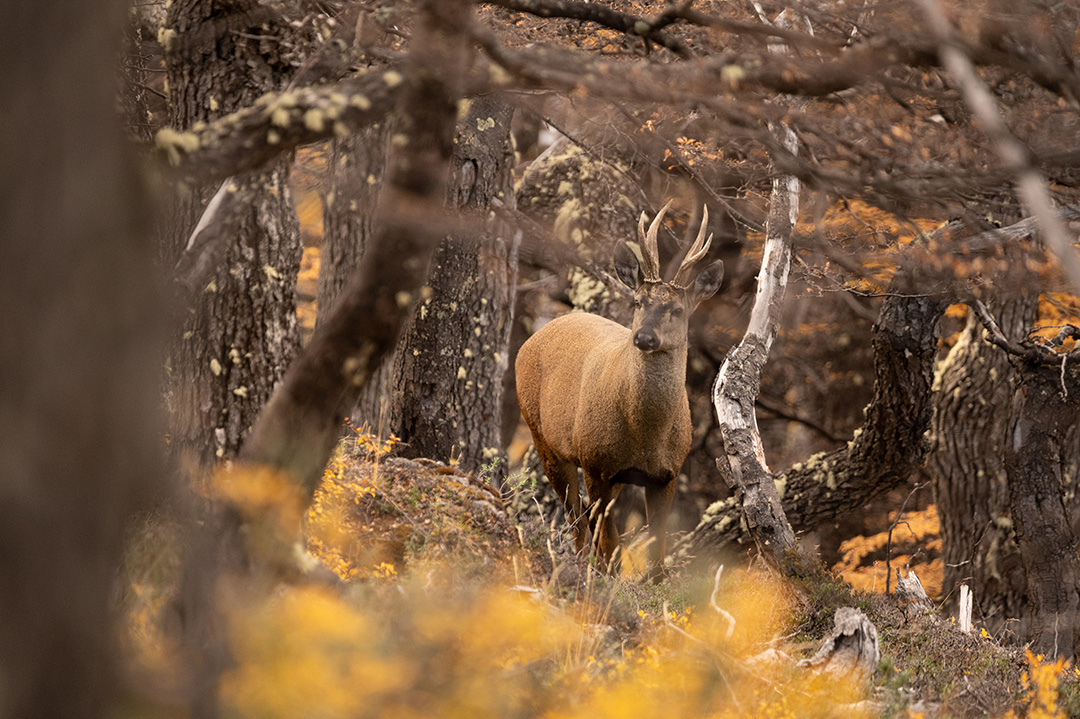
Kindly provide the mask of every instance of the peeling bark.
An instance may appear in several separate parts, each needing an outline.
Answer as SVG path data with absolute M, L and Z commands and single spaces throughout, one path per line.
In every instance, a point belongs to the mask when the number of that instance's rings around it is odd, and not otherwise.
M 760 550 L 775 566 L 781 566 L 786 554 L 796 549 L 795 537 L 784 513 L 772 474 L 767 465 L 756 420 L 755 401 L 760 391 L 761 373 L 778 330 L 792 254 L 791 235 L 798 213 L 799 181 L 793 177 L 782 175 L 774 179 L 767 222 L 766 240 L 750 324 L 742 341 L 730 351 L 718 373 L 713 391 L 713 401 L 726 453 L 717 459 L 717 466 L 728 485 L 735 490 L 734 500 L 741 502 L 744 524 Z M 797 139 L 791 129 L 783 126 L 780 131 L 790 152 L 797 150 Z

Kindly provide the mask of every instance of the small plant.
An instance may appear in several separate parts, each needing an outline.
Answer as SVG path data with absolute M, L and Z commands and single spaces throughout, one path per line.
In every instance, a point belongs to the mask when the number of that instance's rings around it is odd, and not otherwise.
M 361 455 L 373 461 L 377 462 L 390 453 L 401 442 L 400 438 L 391 433 L 387 439 L 382 439 L 376 434 L 371 433 L 366 425 L 360 428 L 353 427 L 350 421 L 346 419 L 345 424 L 355 435 L 355 447 Z
M 1066 715 L 1063 707 L 1059 706 L 1060 697 L 1059 686 L 1061 679 L 1072 671 L 1070 665 L 1062 656 L 1053 661 L 1046 661 L 1043 655 L 1034 655 L 1029 649 L 1025 652 L 1029 665 L 1029 671 L 1022 674 L 1022 682 L 1026 690 L 1027 718 L 1032 719 L 1063 719 Z M 1011 712 L 1005 716 L 1012 718 L 1015 714 Z
M 527 473 L 523 469 L 505 477 L 504 481 L 513 491 L 518 492 L 527 488 L 530 491 L 535 491 L 537 486 L 536 475 Z M 502 461 L 501 456 L 495 455 L 490 461 L 481 465 L 479 474 L 481 479 L 489 484 L 493 483 L 496 476 L 496 471 Z
M 519 471 L 507 477 L 505 482 L 515 491 L 536 491 L 537 487 L 537 479 L 535 474 L 528 473 L 520 469 Z

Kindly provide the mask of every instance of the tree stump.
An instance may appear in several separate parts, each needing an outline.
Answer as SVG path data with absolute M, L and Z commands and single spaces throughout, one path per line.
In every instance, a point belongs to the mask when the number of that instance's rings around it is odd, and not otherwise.
M 844 677 L 849 678 L 858 685 L 869 681 L 876 669 L 880 655 L 876 628 L 863 612 L 852 607 L 841 607 L 835 613 L 833 630 L 815 655 L 798 663 L 799 667 L 809 667 L 837 678 Z

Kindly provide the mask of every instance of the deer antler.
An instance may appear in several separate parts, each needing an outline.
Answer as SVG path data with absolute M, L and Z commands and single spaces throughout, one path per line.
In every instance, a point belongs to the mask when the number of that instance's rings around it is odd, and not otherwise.
M 650 225 L 647 234 L 645 230 L 646 215 L 643 211 L 640 215 L 638 225 L 638 239 L 642 254 L 643 264 L 643 275 L 645 281 L 656 282 L 661 281 L 657 242 L 657 233 L 663 217 L 673 202 L 669 200 L 658 212 Z
M 689 287 L 690 275 L 694 266 L 708 252 L 713 236 L 710 234 L 707 240 L 705 239 L 708 223 L 708 208 L 705 204 L 702 222 L 696 239 L 685 256 L 672 281 L 672 285 L 681 288 Z

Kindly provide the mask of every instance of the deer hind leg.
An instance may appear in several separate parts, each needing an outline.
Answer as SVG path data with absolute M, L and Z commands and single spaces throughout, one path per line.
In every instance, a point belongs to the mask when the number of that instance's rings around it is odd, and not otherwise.
M 579 478 L 577 466 L 560 458 L 540 443 L 534 443 L 544 469 L 544 473 L 566 511 L 568 521 L 574 534 L 576 551 L 580 553 L 584 548 L 588 540 L 588 525 L 581 499 Z
M 596 482 L 589 482 L 587 476 L 587 485 L 590 489 L 590 523 L 594 529 L 594 547 L 599 568 L 607 574 L 616 574 L 621 560 L 615 552 L 619 548 L 620 538 L 614 514 L 614 502 L 623 486 L 618 484 L 599 487 Z M 597 490 L 594 498 L 592 488 Z
M 666 531 L 668 518 L 677 483 L 674 479 L 662 484 L 650 484 L 646 486 L 645 491 L 646 514 L 651 540 L 649 551 L 649 567 L 647 579 L 656 582 L 664 578 L 664 560 L 666 552 Z

